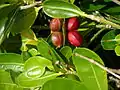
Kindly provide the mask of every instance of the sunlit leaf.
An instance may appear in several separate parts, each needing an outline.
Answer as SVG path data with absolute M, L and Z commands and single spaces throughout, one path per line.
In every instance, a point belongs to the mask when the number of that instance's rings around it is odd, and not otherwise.
M 42 68 L 40 67 L 47 67 L 51 70 L 53 70 L 54 69 L 51 61 L 43 57 L 39 56 L 34 56 L 30 58 L 25 62 L 24 68 L 25 70 L 29 70 L 30 69 L 31 70 L 33 68 L 38 67 Z
M 76 68 L 78 75 L 80 79 L 85 85 L 89 90 L 108 90 L 107 80 L 107 76 L 106 71 L 105 71 L 99 67 L 87 61 L 87 60 L 91 59 L 94 60 L 99 63 L 103 65 L 103 63 L 101 59 L 97 54 L 90 50 L 86 48 L 76 48 L 73 53 L 74 54 L 72 60 L 73 58 L 73 62 Z
M 1 53 L 0 56 L 0 68 L 2 69 L 6 69 L 4 70 L 10 69 L 14 71 L 23 71 L 23 67 L 24 63 L 23 65 L 23 60 L 21 56 L 22 55 L 11 53 Z
M 88 90 L 84 85 L 84 83 L 78 82 L 74 80 L 64 79 L 66 78 L 62 79 L 64 78 L 56 78 L 58 79 L 54 79 L 47 82 L 43 85 L 42 90 Z
M 120 56 L 120 46 L 119 45 L 115 47 L 115 52 L 117 56 Z
M 23 90 L 23 89 L 19 87 L 15 84 L 13 82 L 11 78 L 10 73 L 3 70 L 0 70 L 0 90 Z
M 22 75 L 21 73 L 19 77 L 18 75 L 17 81 L 20 86 L 25 87 L 36 87 L 41 86 L 46 82 L 50 80 L 54 79 L 58 76 L 62 74 L 60 73 L 54 73 L 46 75 L 41 76 L 43 77 L 35 78 L 30 78 L 25 75 L 25 73 L 22 73 Z
M 72 50 L 69 46 L 65 46 L 61 48 L 60 52 L 68 59 L 72 56 Z

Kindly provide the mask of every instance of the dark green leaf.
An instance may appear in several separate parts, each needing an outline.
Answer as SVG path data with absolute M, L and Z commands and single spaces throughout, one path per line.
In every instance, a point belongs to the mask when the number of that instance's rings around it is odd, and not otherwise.
M 1 53 L 0 56 L 0 69 L 6 69 L 4 70 L 11 69 L 14 71 L 22 71 L 23 69 L 23 64 L 24 66 L 23 61 L 23 60 L 21 56 L 21 55 L 16 54 L 12 53 Z
M 43 10 L 48 16 L 56 18 L 67 18 L 77 16 L 85 14 L 79 9 L 79 8 L 74 5 L 67 2 L 61 1 L 52 1 L 48 0 L 48 1 L 43 2 Z
M 80 79 L 85 85 L 89 90 L 108 90 L 107 77 L 106 71 L 105 71 L 99 67 L 87 61 L 90 59 L 94 60 L 99 63 L 103 65 L 103 63 L 101 59 L 97 54 L 90 50 L 86 48 L 76 48 L 73 53 L 74 54 L 72 60 L 73 58 L 73 62 L 76 68 L 78 75 Z
M 103 0 L 106 2 L 111 2 L 113 0 Z
M 54 79 L 47 82 L 43 85 L 42 90 L 88 90 L 84 85 L 83 83 L 78 82 L 74 80 L 64 79 L 66 78 L 62 79 L 64 78 L 57 78 L 59 79 Z
M 113 30 L 111 31 L 110 31 L 106 34 L 104 35 L 101 41 L 101 43 L 102 47 L 106 50 L 114 50 L 116 46 L 118 41 L 119 41 L 119 39 L 115 39 L 116 35 L 120 33 L 120 30 Z M 117 41 L 117 42 L 116 43 L 116 41 Z
M 22 2 L 22 4 L 24 0 L 0 0 L 0 4 L 10 3 L 11 4 L 19 2 Z
M 101 9 L 107 5 L 98 5 L 90 4 L 88 9 L 86 10 L 91 11 L 93 11 Z
M 36 18 L 36 14 L 37 14 L 35 10 L 35 8 L 28 8 L 30 9 L 20 10 L 14 18 L 14 20 L 13 24 L 10 29 L 11 32 L 14 33 L 18 33 L 23 31 L 24 30 L 28 30 L 34 22 Z
M 3 5 L 2 7 L 1 5 L 0 12 L 0 44 L 1 44 L 10 32 L 10 29 L 9 29 L 12 23 L 14 16 L 18 10 L 17 7 L 18 9 L 18 5 Z M 10 19 L 9 16 L 9 15 L 11 15 Z
M 110 13 L 120 13 L 120 6 L 117 6 L 109 8 L 106 10 L 104 10 L 105 12 Z

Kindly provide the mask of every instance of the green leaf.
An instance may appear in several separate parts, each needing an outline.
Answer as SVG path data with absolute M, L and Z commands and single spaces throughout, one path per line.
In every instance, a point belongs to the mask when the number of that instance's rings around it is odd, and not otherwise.
M 118 44 L 120 44 L 120 34 L 118 34 L 115 38 L 115 39 Z
M 72 50 L 69 46 L 65 46 L 61 48 L 60 51 L 68 60 L 72 55 Z
M 86 10 L 91 11 L 99 10 L 106 6 L 107 5 L 103 5 L 97 4 L 99 5 L 91 4 L 90 4 L 88 9 Z
M 111 2 L 113 0 L 103 0 L 106 2 Z
M 18 5 L 17 4 L 15 5 L 5 5 L 1 6 L 0 11 L 0 44 L 1 44 L 10 32 L 10 29 L 9 29 L 12 23 L 14 16 L 18 10 L 17 7 L 18 9 Z M 8 16 L 12 15 L 11 16 L 11 17 Z
M 49 16 L 55 18 L 67 18 L 77 16 L 85 14 L 76 6 L 67 2 L 63 1 L 52 1 L 48 0 L 44 2 L 43 3 L 43 11 Z
M 47 42 L 42 39 L 41 38 L 38 42 L 37 47 L 39 53 L 44 57 L 51 60 L 56 57 L 54 56 L 56 55 L 54 55 L 52 50 L 51 49 L 51 48 Z
M 115 47 L 115 52 L 117 56 L 120 56 L 120 46 L 119 45 Z
M 24 63 L 23 65 L 23 60 L 21 56 L 22 55 L 11 53 L 1 53 L 0 56 L 0 69 L 5 69 L 3 70 L 11 69 L 12 69 L 12 70 L 17 72 L 18 71 L 23 71 L 23 67 Z
M 4 70 L 1 70 L 0 68 L 0 84 L 9 83 L 13 83 L 12 79 L 11 78 L 10 73 L 9 73 Z
M 7 72 L 3 70 L 0 70 L 0 89 L 3 90 L 23 90 L 23 89 L 19 87 L 15 84 L 13 82 L 11 78 L 10 73 Z
M 36 68 L 42 68 L 43 66 L 43 68 L 47 67 L 51 70 L 54 70 L 54 68 L 51 61 L 43 57 L 39 56 L 34 56 L 30 58 L 25 62 L 24 68 L 26 71 L 31 70 Z M 39 70 L 40 69 L 38 69 L 38 70 Z
M 111 14 L 116 13 L 120 13 L 120 6 L 117 6 L 109 8 L 106 10 L 104 10 L 104 12 L 111 13 Z
M 43 77 L 35 78 L 30 78 L 25 75 L 25 73 L 23 73 L 19 75 L 17 79 L 18 85 L 22 86 L 23 87 L 36 87 L 41 86 L 46 82 L 55 78 L 60 75 L 62 74 L 60 73 L 54 73 L 41 76 Z
M 47 82 L 43 85 L 42 90 L 88 90 L 84 85 L 83 83 L 78 82 L 74 80 L 64 79 L 66 78 L 62 79 L 64 78 L 56 78 L 58 79 L 54 79 Z
M 110 31 L 103 36 L 101 42 L 102 47 L 106 50 L 114 50 L 116 46 L 118 41 L 119 41 L 119 39 L 115 39 L 116 35 L 120 33 L 120 30 L 113 30 L 111 31 Z M 117 42 L 116 43 L 116 41 L 117 41 Z
M 6 2 L 12 4 L 19 2 L 22 2 L 23 4 L 23 0 L 0 0 L 0 4 L 5 4 Z
M 45 40 L 41 39 L 38 41 L 37 48 L 39 53 L 44 57 L 50 60 L 55 61 L 63 61 L 63 60 L 55 50 L 51 47 L 50 46 Z
M 22 30 L 27 30 L 31 27 L 35 20 L 37 15 L 36 14 L 35 8 L 28 8 L 30 9 L 20 10 L 19 11 L 14 18 L 14 21 L 10 29 L 12 33 L 18 33 L 24 31 Z
M 77 48 L 73 51 L 73 55 L 74 54 L 72 58 L 73 60 L 73 64 L 75 65 L 78 75 L 80 79 L 85 85 L 89 90 L 108 90 L 107 80 L 107 76 L 106 71 L 105 71 L 99 67 L 87 61 L 86 59 L 90 59 L 94 60 L 99 63 L 103 65 L 103 63 L 101 59 L 97 54 L 90 50 L 86 48 Z M 81 56 L 79 56 L 75 55 L 77 54 Z

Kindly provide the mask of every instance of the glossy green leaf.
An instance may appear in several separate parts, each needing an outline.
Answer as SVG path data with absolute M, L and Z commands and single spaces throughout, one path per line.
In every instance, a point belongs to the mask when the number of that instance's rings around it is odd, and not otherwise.
M 47 67 L 51 70 L 54 70 L 54 68 L 51 61 L 43 57 L 39 56 L 34 56 L 30 58 L 25 62 L 24 68 L 26 71 L 29 70 L 31 70 L 38 67 L 42 68 L 43 66 L 43 68 Z
M 4 70 L 11 69 L 14 71 L 23 71 L 23 67 L 24 63 L 23 65 L 23 60 L 21 56 L 22 55 L 11 53 L 1 53 L 0 56 L 0 69 L 6 69 Z
M 15 84 L 13 82 L 11 78 L 10 73 L 7 72 L 3 70 L 0 70 L 0 90 L 23 90 L 23 89 L 19 87 Z
M 72 50 L 69 46 L 65 46 L 61 48 L 60 51 L 68 60 L 72 55 Z
M 30 78 L 25 75 L 25 73 L 23 73 L 19 75 L 17 79 L 18 85 L 22 86 L 23 87 L 36 87 L 41 86 L 46 82 L 50 80 L 54 79 L 58 76 L 62 74 L 60 73 L 54 73 L 41 76 L 43 77 L 35 78 Z
M 66 78 L 62 79 L 64 78 L 56 78 L 58 79 L 54 79 L 47 82 L 43 85 L 42 90 L 88 90 L 84 85 L 84 83 L 78 82 L 74 80 L 64 79 Z
M 51 47 L 50 46 L 45 40 L 41 39 L 38 41 L 37 48 L 39 53 L 44 57 L 53 61 L 64 61 L 62 59 L 56 51 Z
M 76 48 L 73 53 L 74 54 L 72 58 L 73 60 L 73 64 L 75 65 L 78 75 L 80 79 L 85 85 L 89 90 L 108 90 L 107 79 L 107 75 L 106 71 L 105 71 L 99 67 L 87 61 L 86 59 L 90 59 L 94 60 L 99 63 L 103 65 L 103 63 L 101 59 L 97 54 L 90 50 L 86 48 Z M 78 55 L 80 56 L 77 56 Z
M 30 9 L 20 10 L 19 11 L 14 18 L 14 20 L 13 24 L 10 29 L 12 33 L 18 33 L 24 31 L 22 30 L 27 30 L 31 27 L 34 22 L 36 18 L 36 13 L 35 8 L 28 8 Z
M 115 52 L 117 56 L 120 56 L 120 46 L 119 45 L 115 47 Z
M 2 43 L 3 40 L 5 36 L 4 29 L 5 31 L 5 26 L 8 19 L 6 16 L 4 19 L 3 17 L 0 21 L 0 42 Z
M 102 47 L 106 50 L 114 50 L 116 46 L 118 41 L 119 41 L 119 39 L 115 39 L 116 35 L 120 33 L 120 30 L 113 30 L 111 31 L 110 31 L 103 36 L 101 42 Z M 116 43 L 116 41 L 117 41 L 117 42 Z
M 48 0 L 44 2 L 43 3 L 43 10 L 45 13 L 46 14 L 51 17 L 58 18 L 67 18 L 77 16 L 85 14 L 76 6 L 67 2 L 63 1 L 52 1 Z
M 9 29 L 12 23 L 13 19 L 13 18 L 15 14 L 18 10 L 17 7 L 18 9 L 18 5 L 17 4 L 15 5 L 5 5 L 1 6 L 0 11 L 0 44 L 1 44 L 10 32 L 10 29 Z M 12 15 L 11 16 L 11 17 L 8 16 Z M 12 10 L 13 12 L 11 12 Z M 15 11 L 13 11 L 13 10 L 14 10 Z

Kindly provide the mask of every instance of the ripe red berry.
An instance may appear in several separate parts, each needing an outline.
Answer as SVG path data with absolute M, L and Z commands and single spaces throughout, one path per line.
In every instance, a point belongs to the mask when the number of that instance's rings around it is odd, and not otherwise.
M 59 31 L 61 28 L 61 19 L 57 18 L 53 18 L 50 22 L 50 30 L 54 32 L 57 31 Z
M 63 36 L 61 32 L 53 32 L 51 38 L 53 45 L 59 48 L 60 47 L 62 46 L 63 42 Z
M 78 31 L 74 30 L 76 31 L 69 31 L 68 34 L 68 39 L 70 43 L 71 45 L 72 43 L 72 45 L 77 47 L 81 45 L 83 40 L 81 35 L 80 35 Z
M 73 18 L 69 18 L 67 22 L 67 29 L 68 31 L 77 30 L 79 27 L 79 21 L 77 17 L 71 17 Z

